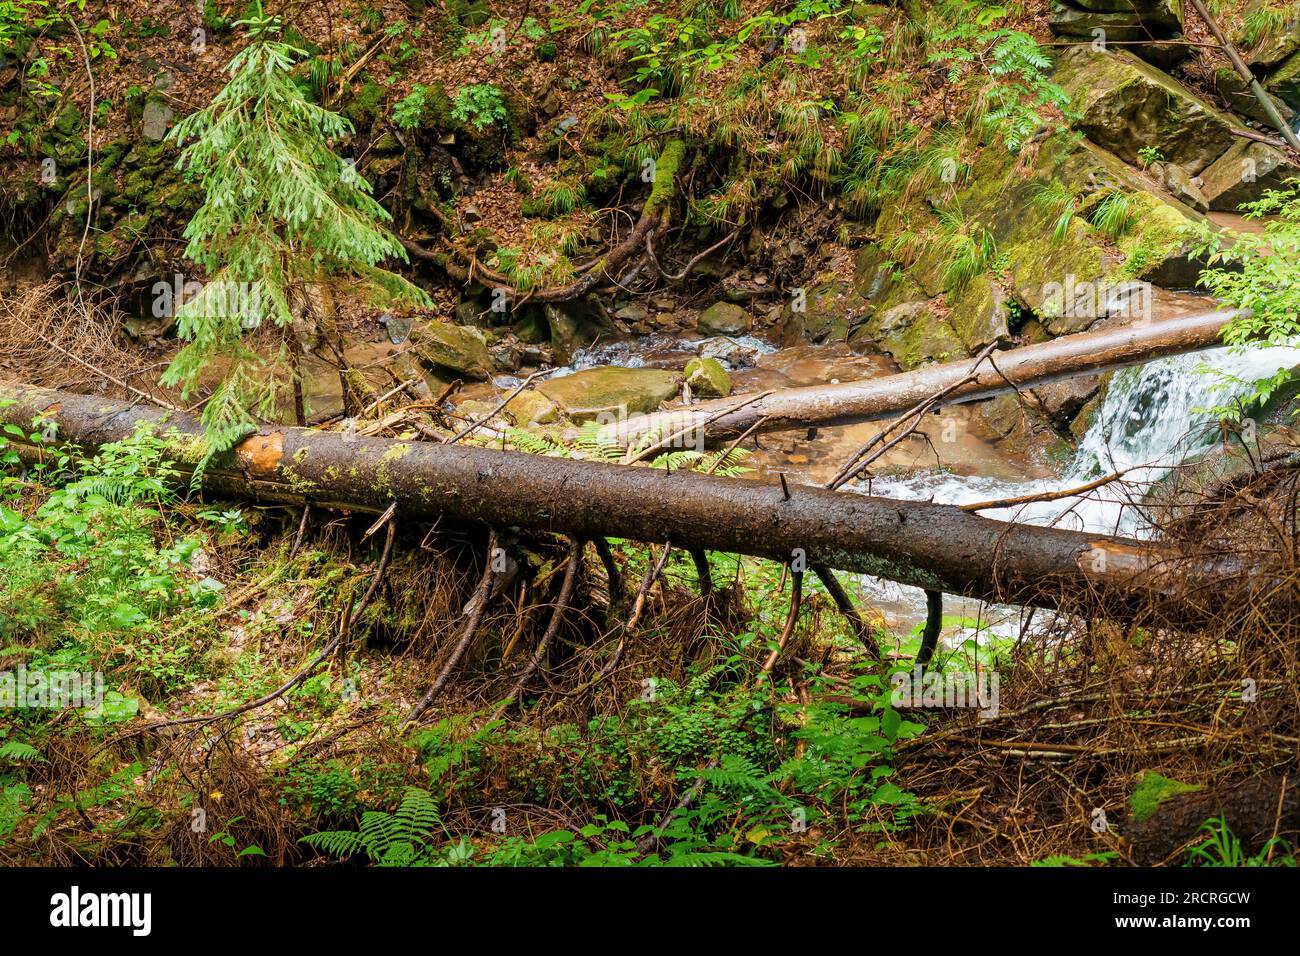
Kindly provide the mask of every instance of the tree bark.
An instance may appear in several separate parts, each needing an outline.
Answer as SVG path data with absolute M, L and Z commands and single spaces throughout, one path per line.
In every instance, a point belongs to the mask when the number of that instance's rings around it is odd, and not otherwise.
M 702 428 L 706 442 L 737 437 L 753 426 L 757 432 L 873 421 L 902 412 L 947 388 L 953 388 L 943 404 L 957 404 L 985 398 L 1018 387 L 1032 387 L 1067 378 L 1221 345 L 1220 329 L 1241 313 L 1221 310 L 1135 326 L 1111 328 L 1065 336 L 1046 342 L 992 354 L 991 359 L 978 364 L 970 359 L 934 365 L 904 373 L 833 385 L 819 385 L 780 390 L 708 422 L 715 415 L 736 404 L 736 398 L 703 402 L 688 408 L 635 416 L 606 426 L 604 433 L 626 446 L 651 433 L 664 436 L 685 432 L 694 445 Z
M 1101 606 L 1118 611 L 1159 608 L 1164 622 L 1201 621 L 1222 611 L 1222 595 L 1205 586 L 1250 577 L 1253 568 L 1234 558 L 1185 557 L 1171 547 L 1136 540 L 996 521 L 952 506 L 833 492 L 807 485 L 782 485 L 443 444 L 403 442 L 291 427 L 262 430 L 208 463 L 201 479 L 204 490 L 215 495 L 381 513 L 393 503 L 408 518 L 446 517 L 501 527 L 593 537 L 605 535 L 650 542 L 668 540 L 681 549 L 715 550 L 870 574 L 927 589 L 1016 603 L 1052 606 L 1090 596 Z M 184 472 L 203 456 L 202 427 L 194 417 L 113 400 L 22 386 L 0 386 L 0 419 L 30 433 L 34 418 L 57 423 L 59 437 L 88 451 L 148 426 L 167 440 L 173 460 Z M 49 453 L 27 442 L 26 457 Z

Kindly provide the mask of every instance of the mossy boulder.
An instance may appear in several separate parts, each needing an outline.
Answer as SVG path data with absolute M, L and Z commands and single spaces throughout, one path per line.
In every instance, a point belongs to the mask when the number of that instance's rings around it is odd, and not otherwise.
M 731 392 L 731 382 L 727 371 L 716 358 L 695 358 L 686 365 L 684 372 L 686 384 L 694 395 L 706 397 L 727 397 Z
M 1232 110 L 1260 123 L 1271 125 L 1272 120 L 1262 105 L 1256 98 L 1251 89 L 1231 67 L 1222 67 L 1215 72 L 1215 89 Z M 1266 94 L 1272 99 L 1272 104 L 1285 121 L 1290 121 L 1294 116 L 1294 109 L 1275 94 Z
M 547 424 L 555 422 L 560 414 L 555 403 L 536 390 L 525 390 L 514 397 L 507 403 L 503 410 L 512 423 L 521 427 L 534 424 Z
M 653 411 L 678 393 L 680 378 L 675 372 L 656 369 L 607 366 L 549 379 L 536 389 L 562 409 L 567 416 L 575 421 L 585 421 L 604 415 L 622 416 Z
M 980 275 L 968 280 L 947 296 L 949 314 L 947 322 L 969 352 L 976 352 L 995 342 L 1008 342 L 1010 337 L 1009 318 L 1006 293 L 988 277 Z
M 1092 42 L 1100 30 L 1107 41 L 1129 44 L 1128 48 L 1147 61 L 1168 68 L 1189 56 L 1188 47 L 1176 42 L 1160 42 L 1164 40 L 1173 40 L 1181 35 L 1181 5 L 1173 3 L 1138 4 L 1121 0 L 1084 0 L 1076 4 L 1052 3 L 1048 18 L 1049 26 L 1054 35 Z
M 1265 88 L 1295 110 L 1300 110 L 1300 51 L 1287 59 L 1277 70 L 1270 74 L 1265 83 Z
M 550 304 L 544 305 L 543 312 L 557 364 L 569 365 L 581 347 L 596 338 L 602 330 L 608 329 L 609 325 L 599 313 L 578 303 L 568 303 L 564 306 Z
M 846 341 L 852 329 L 868 315 L 873 306 L 855 289 L 855 284 L 838 280 L 820 284 L 804 291 L 803 296 L 795 296 L 783 306 L 780 319 L 782 342 L 788 346 L 802 340 L 820 343 L 836 343 Z
M 906 370 L 934 361 L 943 361 L 963 357 L 967 351 L 961 340 L 949 324 L 934 308 L 930 301 L 922 299 L 888 307 L 872 316 L 853 337 L 851 344 L 860 344 L 867 338 L 879 349 L 889 354 Z
M 700 333 L 707 336 L 720 335 L 734 335 L 745 334 L 752 328 L 753 322 L 752 316 L 742 307 L 733 303 L 719 301 L 710 306 L 699 315 L 697 322 L 697 328 Z
M 1087 46 L 1071 47 L 1058 58 L 1054 79 L 1071 95 L 1071 107 L 1080 114 L 1075 125 L 1093 141 L 1128 163 L 1138 164 L 1140 149 L 1158 148 L 1166 160 L 1180 164 L 1195 176 L 1220 156 L 1235 142 L 1232 120 L 1164 71 L 1125 51 L 1099 52 Z
M 415 324 L 410 332 L 415 354 L 424 364 L 436 371 L 446 370 L 473 380 L 484 380 L 489 377 L 492 367 L 492 361 L 483 334 L 477 329 L 434 321 Z

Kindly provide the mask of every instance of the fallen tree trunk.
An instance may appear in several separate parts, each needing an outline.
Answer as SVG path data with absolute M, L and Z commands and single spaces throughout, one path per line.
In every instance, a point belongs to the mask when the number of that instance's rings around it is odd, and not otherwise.
M 949 388 L 944 404 L 960 404 L 1019 388 L 1029 388 L 1058 380 L 1222 345 L 1219 334 L 1223 326 L 1242 313 L 1222 310 L 1134 326 L 1079 333 L 994 354 L 982 363 L 969 359 L 934 365 L 899 374 L 839 384 L 806 386 L 778 391 L 721 416 L 737 399 L 706 401 L 686 408 L 635 416 L 608 425 L 602 432 L 626 448 L 648 435 L 664 436 L 685 433 L 694 445 L 702 428 L 706 442 L 734 438 L 752 427 L 757 432 L 863 422 L 884 418 L 904 411 Z
M 654 542 L 668 539 L 683 550 L 714 550 L 870 574 L 926 589 L 1049 607 L 1091 595 L 1115 609 L 1164 608 L 1165 620 L 1199 621 L 1221 610 L 1221 597 L 1202 585 L 1251 573 L 1234 559 L 1185 558 L 1171 550 L 1142 541 L 996 521 L 951 506 L 833 492 L 810 486 L 766 483 L 435 443 L 410 443 L 292 427 L 263 430 L 209 463 L 202 476 L 203 489 L 215 495 L 381 513 L 394 503 L 407 518 L 447 518 L 584 537 L 611 536 Z M 0 419 L 29 432 L 35 419 L 56 423 L 60 438 L 88 449 L 128 437 L 142 424 L 168 439 L 171 456 L 183 470 L 202 455 L 201 425 L 193 417 L 106 399 L 20 386 L 0 386 Z M 28 439 L 27 456 L 49 453 Z

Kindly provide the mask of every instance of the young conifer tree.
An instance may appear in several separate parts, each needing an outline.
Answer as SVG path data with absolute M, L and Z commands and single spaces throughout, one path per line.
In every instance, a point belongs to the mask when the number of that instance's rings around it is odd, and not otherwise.
M 376 306 L 398 301 L 428 307 L 425 293 L 401 277 L 377 266 L 391 256 L 406 262 L 405 249 L 381 224 L 392 217 L 371 197 L 369 184 L 331 148 L 334 141 L 353 132 L 348 120 L 308 101 L 290 73 L 293 62 L 306 52 L 280 40 L 280 19 L 260 13 L 238 23 L 247 27 L 251 43 L 228 63 L 229 81 L 207 108 L 180 121 L 169 136 L 184 148 L 176 165 L 203 188 L 204 202 L 186 227 L 186 256 L 202 268 L 210 281 L 177 311 L 178 334 L 187 342 L 165 373 L 163 382 L 191 394 L 214 358 L 221 357 L 225 373 L 201 413 L 210 454 L 229 448 L 255 427 L 255 418 L 274 419 L 285 394 L 295 386 L 293 304 L 305 301 L 306 288 L 343 275 L 358 281 Z

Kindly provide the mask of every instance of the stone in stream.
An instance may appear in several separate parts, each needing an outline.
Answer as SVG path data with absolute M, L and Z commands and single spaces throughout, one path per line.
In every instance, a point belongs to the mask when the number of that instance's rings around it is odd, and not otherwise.
M 493 362 L 481 333 L 474 329 L 435 321 L 430 321 L 414 325 L 411 331 L 411 340 L 414 346 L 414 352 L 425 365 L 435 370 L 447 370 L 472 380 L 484 380 L 488 378 L 493 367 Z
M 1265 190 L 1282 188 L 1286 180 L 1300 176 L 1300 168 L 1293 164 L 1283 152 L 1266 144 L 1242 139 L 1201 175 L 1203 192 L 1207 196 L 1211 210 L 1236 212 L 1241 204 L 1260 198 Z
M 582 371 L 569 375 L 550 379 L 540 384 L 537 390 L 560 407 L 569 418 L 579 422 L 596 418 L 603 414 L 628 415 L 653 411 L 678 394 L 680 378 L 677 373 L 660 369 L 607 366 Z
M 548 424 L 556 421 L 559 413 L 556 404 L 536 390 L 524 390 L 509 401 L 503 410 L 514 425 L 521 427 L 534 424 Z
M 696 358 L 687 363 L 684 372 L 686 384 L 694 395 L 705 397 L 726 397 L 730 395 L 732 386 L 729 375 L 718 360 L 713 358 Z
M 1054 79 L 1071 95 L 1071 109 L 1081 114 L 1075 126 L 1096 143 L 1130 164 L 1139 164 L 1143 148 L 1157 148 L 1165 160 L 1181 165 L 1194 176 L 1220 157 L 1236 142 L 1232 120 L 1165 72 L 1127 52 L 1097 52 L 1086 46 L 1068 48 L 1058 59 Z
M 746 310 L 735 304 L 721 301 L 715 303 L 701 313 L 697 321 L 697 328 L 703 335 L 735 335 L 747 333 L 752 327 L 752 318 Z

